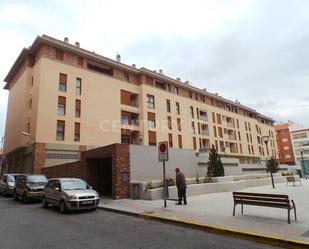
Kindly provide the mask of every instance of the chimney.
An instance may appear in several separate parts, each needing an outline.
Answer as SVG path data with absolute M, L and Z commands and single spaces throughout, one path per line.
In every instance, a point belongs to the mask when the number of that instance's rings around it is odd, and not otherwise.
M 120 54 L 117 54 L 116 58 L 117 62 L 121 62 L 121 58 Z
M 178 81 L 182 80 L 178 77 L 178 78 L 175 79 Z
M 162 74 L 163 74 L 163 70 L 161 69 L 159 69 L 159 73 Z
M 80 43 L 79 42 L 75 42 L 75 46 L 80 47 Z
M 136 65 L 134 64 L 132 64 L 132 67 L 136 68 Z
M 189 81 L 186 81 L 183 83 L 188 84 L 189 84 Z
M 68 43 L 69 41 L 68 37 L 65 37 L 64 40 L 65 43 Z

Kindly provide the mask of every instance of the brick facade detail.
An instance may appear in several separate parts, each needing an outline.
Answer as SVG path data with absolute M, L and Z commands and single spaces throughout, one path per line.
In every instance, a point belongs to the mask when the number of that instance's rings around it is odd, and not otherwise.
M 87 151 L 83 151 L 84 147 L 80 146 L 81 156 L 80 161 L 43 168 L 41 172 L 50 178 L 57 177 L 72 177 L 81 178 L 85 180 L 96 189 L 99 189 L 102 179 L 98 173 L 99 171 L 96 170 L 92 161 L 98 159 L 111 159 L 112 175 L 111 173 L 112 187 L 112 196 L 114 199 L 129 198 L 130 196 L 130 158 L 129 145 L 125 144 L 113 144 L 108 146 L 102 147 Z M 103 164 L 101 165 L 94 165 L 97 167 L 102 167 L 107 166 Z

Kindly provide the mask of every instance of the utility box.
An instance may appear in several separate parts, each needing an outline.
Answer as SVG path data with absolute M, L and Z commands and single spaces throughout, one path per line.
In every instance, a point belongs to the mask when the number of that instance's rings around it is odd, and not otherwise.
M 140 183 L 132 183 L 132 189 L 131 194 L 132 194 L 131 198 L 134 199 L 140 199 L 139 192 L 140 194 Z

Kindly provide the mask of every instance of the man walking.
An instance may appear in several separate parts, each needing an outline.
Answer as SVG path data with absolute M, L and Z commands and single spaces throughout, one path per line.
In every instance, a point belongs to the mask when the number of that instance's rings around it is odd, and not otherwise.
M 186 188 L 187 188 L 185 176 L 180 170 L 178 167 L 175 169 L 176 175 L 176 184 L 178 191 L 178 203 L 175 205 L 182 205 L 182 201 L 183 199 L 184 205 L 187 205 L 186 194 Z

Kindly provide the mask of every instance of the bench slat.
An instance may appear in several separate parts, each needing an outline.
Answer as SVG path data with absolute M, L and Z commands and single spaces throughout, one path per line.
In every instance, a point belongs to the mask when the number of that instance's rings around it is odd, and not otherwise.
M 264 201 L 268 201 L 273 202 L 271 201 L 277 202 L 286 203 L 290 201 L 286 198 L 274 198 L 268 197 L 248 196 L 244 196 L 238 195 L 233 197 L 235 198 L 233 199 L 238 200 L 251 200 Z
M 233 192 L 233 196 L 236 195 L 251 196 L 259 196 L 268 197 L 283 198 L 288 198 L 288 196 L 286 195 L 276 194 L 272 194 L 256 193 L 240 192 Z
M 242 201 L 240 202 L 235 202 L 235 204 L 253 205 L 258 206 L 264 206 L 277 208 L 281 208 L 286 209 L 291 208 L 290 205 L 278 203 L 270 202 L 264 202 L 248 201 Z

